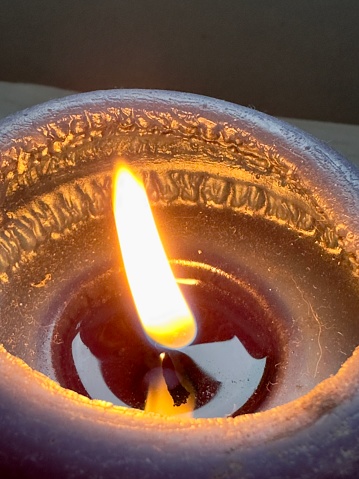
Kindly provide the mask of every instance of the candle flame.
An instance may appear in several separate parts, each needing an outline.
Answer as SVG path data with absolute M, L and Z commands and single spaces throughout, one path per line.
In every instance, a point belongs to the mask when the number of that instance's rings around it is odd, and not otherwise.
M 166 348 L 181 349 L 193 341 L 197 332 L 196 322 L 176 282 L 160 240 L 143 184 L 126 167 L 120 167 L 115 175 L 114 192 L 114 211 L 116 224 L 122 255 L 127 277 L 141 323 L 147 335 L 156 343 Z

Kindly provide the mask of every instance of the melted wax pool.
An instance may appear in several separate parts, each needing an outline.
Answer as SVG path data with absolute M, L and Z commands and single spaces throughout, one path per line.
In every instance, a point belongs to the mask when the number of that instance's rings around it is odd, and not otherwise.
M 52 360 L 57 379 L 61 385 L 93 399 L 105 400 L 121 406 L 144 409 L 149 388 L 155 371 L 160 368 L 173 402 L 174 408 L 187 401 L 190 394 L 195 395 L 193 417 L 225 417 L 256 411 L 265 401 L 275 380 L 278 353 L 276 337 L 267 328 L 269 322 L 265 311 L 253 295 L 240 285 L 234 288 L 222 283 L 222 279 L 214 281 L 203 274 L 201 278 L 192 278 L 179 281 L 182 290 L 197 320 L 198 332 L 195 342 L 179 351 L 157 349 L 147 338 L 141 327 L 125 281 L 118 286 L 118 281 L 98 279 L 83 287 L 73 296 L 55 329 L 52 347 Z M 159 357 L 164 351 L 164 359 Z
M 181 350 L 181 353 L 191 360 L 198 368 L 197 374 L 207 379 L 205 386 L 200 382 L 193 384 L 196 391 L 196 407 L 192 417 L 220 417 L 234 414 L 249 400 L 258 388 L 264 373 L 267 358 L 255 359 L 249 354 L 236 336 L 227 341 L 189 346 Z M 72 342 L 72 353 L 75 367 L 80 380 L 88 395 L 93 399 L 99 399 L 109 401 L 116 405 L 127 407 L 133 407 L 112 392 L 110 384 L 106 381 L 100 361 L 82 341 L 79 331 Z M 175 391 L 177 387 L 182 385 L 178 377 L 176 385 L 176 366 L 174 366 L 174 384 L 167 380 L 169 392 Z M 195 365 L 190 364 L 186 374 L 191 378 Z M 173 369 L 162 366 L 163 372 L 165 378 Z M 150 378 L 147 382 L 145 374 L 141 382 L 149 386 Z M 119 365 L 118 374 L 122 377 L 121 365 Z M 144 409 L 144 404 L 136 404 L 140 409 Z M 176 408 L 176 399 L 174 395 L 173 400 Z

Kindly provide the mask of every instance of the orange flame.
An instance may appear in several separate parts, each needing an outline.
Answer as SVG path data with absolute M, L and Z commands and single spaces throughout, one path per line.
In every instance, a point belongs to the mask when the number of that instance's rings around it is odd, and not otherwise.
M 156 343 L 166 348 L 181 349 L 193 341 L 197 332 L 196 322 L 175 280 L 159 237 L 143 184 L 125 167 L 120 167 L 115 176 L 114 191 L 114 211 L 117 230 L 127 277 L 141 323 L 147 335 Z

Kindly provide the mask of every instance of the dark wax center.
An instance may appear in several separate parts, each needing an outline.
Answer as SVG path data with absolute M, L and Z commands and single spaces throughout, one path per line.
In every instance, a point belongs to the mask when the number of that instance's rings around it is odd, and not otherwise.
M 144 409 L 148 391 L 156 371 L 160 368 L 173 401 L 174 408 L 187 401 L 190 395 L 194 395 L 195 408 L 194 417 L 219 417 L 256 411 L 264 403 L 272 385 L 276 383 L 276 366 L 279 362 L 281 343 L 275 333 L 269 312 L 245 285 L 226 275 L 204 265 L 179 262 L 173 266 L 181 288 L 198 322 L 198 334 L 194 343 L 180 351 L 168 351 L 158 348 L 148 340 L 142 329 L 123 274 L 107 272 L 82 285 L 73 295 L 54 331 L 52 345 L 52 357 L 57 379 L 61 385 L 94 399 L 103 399 L 122 406 Z M 161 351 L 165 353 L 162 361 L 160 357 Z

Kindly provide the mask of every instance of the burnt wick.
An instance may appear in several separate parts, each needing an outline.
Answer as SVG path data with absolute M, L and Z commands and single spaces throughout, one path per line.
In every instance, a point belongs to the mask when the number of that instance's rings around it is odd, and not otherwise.
M 196 407 L 200 407 L 205 405 L 216 395 L 222 383 L 213 378 L 207 373 L 202 370 L 188 355 L 178 351 L 173 351 L 161 354 L 162 362 L 162 367 L 163 375 L 168 391 L 172 398 L 175 406 L 186 404 L 192 393 L 195 398 Z

